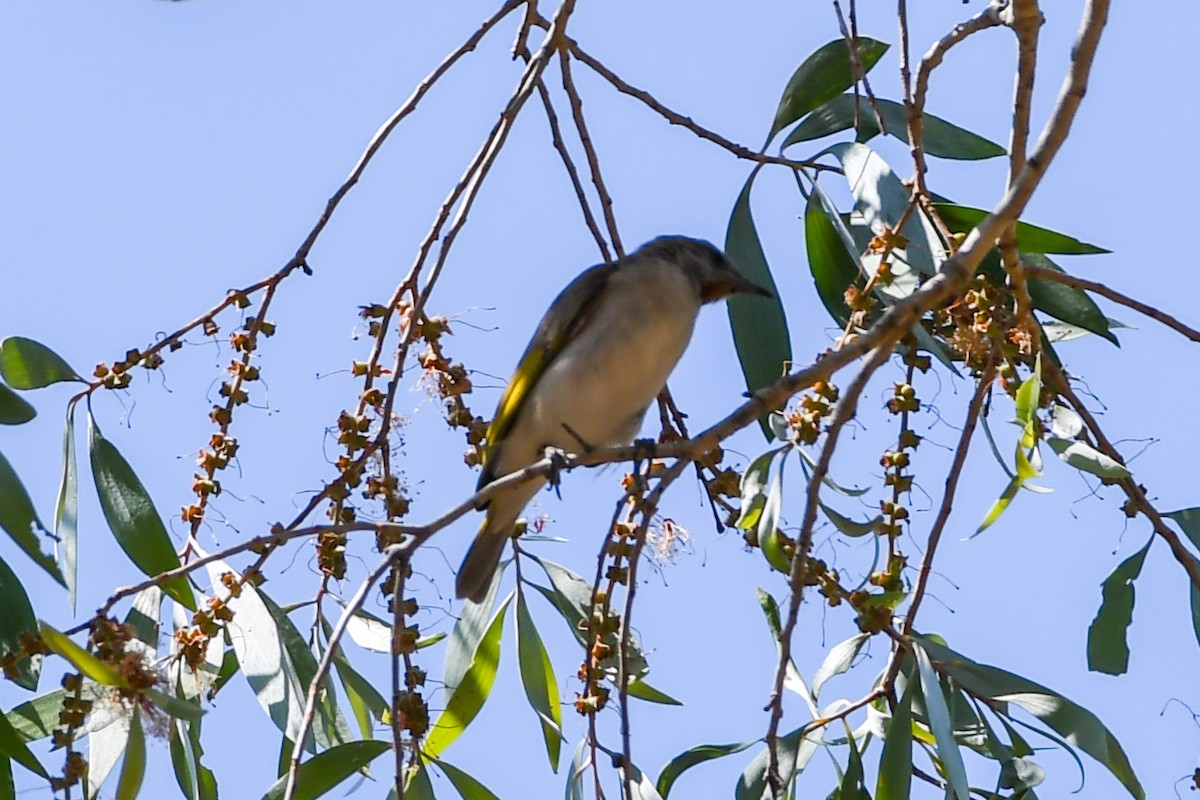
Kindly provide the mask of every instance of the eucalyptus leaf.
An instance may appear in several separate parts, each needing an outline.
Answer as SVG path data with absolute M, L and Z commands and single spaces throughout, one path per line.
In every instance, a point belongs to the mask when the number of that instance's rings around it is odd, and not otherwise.
M 551 661 L 527 607 L 523 592 L 519 586 L 517 590 L 515 627 L 517 642 L 519 673 L 528 702 L 538 716 L 550 764 L 553 771 L 557 773 L 562 741 L 562 722 L 558 685 Z
M 911 791 L 913 730 L 912 717 L 912 699 L 920 684 L 910 677 L 895 708 L 884 737 L 883 751 L 880 760 L 876 792 L 877 797 L 889 800 L 908 800 Z
M 1067 254 L 1072 255 L 1105 254 L 1111 252 L 1103 248 L 1084 242 L 1073 237 L 1044 228 L 1018 221 L 1016 228 L 1018 248 L 1022 253 L 1037 254 Z M 990 214 L 987 210 L 947 202 L 935 202 L 934 207 L 950 231 L 956 233 L 967 233 L 981 223 Z
M 928 714 L 930 727 L 935 737 L 937 754 L 946 773 L 948 782 L 947 792 L 948 800 L 970 800 L 969 789 L 964 763 L 953 733 L 949 712 L 940 682 L 927 652 L 920 644 L 914 642 L 913 651 L 919 673 L 922 697 Z
M 0 557 L 0 609 L 4 609 L 0 616 L 0 658 L 23 651 L 20 640 L 23 634 L 37 635 L 38 625 L 34 610 L 22 583 L 4 560 Z M 41 669 L 42 655 L 25 655 L 13 665 L 15 670 L 9 677 L 17 685 L 31 691 L 36 690 Z
M 838 232 L 818 194 L 814 192 L 809 195 L 804 220 L 806 250 L 809 267 L 822 303 L 838 326 L 845 327 L 850 319 L 851 311 L 845 300 L 845 292 L 858 279 L 860 272 L 856 252 L 850 252 Z
M 63 469 L 55 507 L 54 533 L 56 542 L 57 562 L 69 593 L 69 600 L 74 611 L 77 598 L 77 550 L 78 546 L 77 515 L 78 499 L 77 460 L 75 447 L 74 415 L 77 402 L 73 400 L 68 403 L 63 442 Z
M 7 384 L 15 389 L 26 390 L 40 388 L 59 382 L 83 380 L 64 360 L 48 347 L 36 341 L 22 337 L 12 336 L 0 341 L 0 375 Z
M 777 133 L 808 113 L 834 98 L 855 84 L 855 78 L 849 43 L 843 38 L 839 38 L 824 45 L 807 57 L 792 75 L 783 91 L 768 138 L 768 143 Z M 888 48 L 888 44 L 865 37 L 858 37 L 855 49 L 864 72 L 869 72 Z
M 499 800 L 498 796 L 493 793 L 472 776 L 460 769 L 440 760 L 434 759 L 433 761 L 444 773 L 461 797 L 465 800 Z
M 30 421 L 36 417 L 36 411 L 33 407 L 4 384 L 0 383 L 0 424 L 13 425 L 23 424 Z
M 294 796 L 295 800 L 313 800 L 326 794 L 345 780 L 369 765 L 373 760 L 390 749 L 390 743 L 376 740 L 364 740 L 343 743 L 316 755 L 299 765 Z M 287 775 L 283 775 L 263 796 L 263 800 L 283 800 L 287 785 Z
M 25 741 L 6 716 L 0 713 L 0 754 L 10 759 L 43 778 L 49 778 L 49 774 L 26 745 Z
M 132 712 L 128 740 L 115 794 L 115 800 L 134 800 L 140 791 L 145 777 L 146 763 L 146 750 L 145 737 L 141 722 L 141 712 L 139 707 L 135 706 Z
M 703 763 L 743 751 L 762 740 L 752 740 L 740 743 L 711 745 L 699 745 L 681 753 L 668 762 L 660 772 L 656 787 L 658 792 L 663 798 L 667 798 L 672 787 L 684 771 Z
M 1133 475 L 1124 465 L 1083 441 L 1049 436 L 1046 440 L 1051 449 L 1055 451 L 1063 461 L 1076 469 L 1107 480 L 1118 480 Z
M 1196 548 L 1200 550 L 1200 507 L 1195 507 L 1168 512 L 1162 515 L 1173 520 L 1181 529 Z
M 42 550 L 35 531 L 45 532 L 32 502 L 21 481 L 5 457 L 0 452 L 0 525 L 23 551 L 57 581 L 65 586 L 65 582 L 54 559 Z

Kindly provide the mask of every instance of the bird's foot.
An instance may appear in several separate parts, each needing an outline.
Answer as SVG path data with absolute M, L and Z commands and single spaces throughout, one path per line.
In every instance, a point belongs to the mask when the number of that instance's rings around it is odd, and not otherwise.
M 546 475 L 548 485 L 552 487 L 561 501 L 560 484 L 561 472 L 567 468 L 567 455 L 565 451 L 559 448 L 548 446 L 543 449 L 543 456 L 550 461 L 550 465 Z

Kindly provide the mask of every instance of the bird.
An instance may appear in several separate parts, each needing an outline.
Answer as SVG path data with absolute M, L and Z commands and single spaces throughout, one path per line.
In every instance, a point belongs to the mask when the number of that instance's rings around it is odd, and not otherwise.
M 775 296 L 743 275 L 725 253 L 706 240 L 673 235 L 657 237 L 622 259 L 585 269 L 556 297 L 541 320 L 501 398 L 485 436 L 479 488 L 542 459 L 547 448 L 576 452 L 631 443 L 640 429 L 644 416 L 687 347 L 701 306 L 737 294 Z M 539 477 L 502 489 L 485 501 L 486 516 L 456 576 L 456 596 L 479 603 L 485 598 L 505 546 L 522 511 L 548 478 Z

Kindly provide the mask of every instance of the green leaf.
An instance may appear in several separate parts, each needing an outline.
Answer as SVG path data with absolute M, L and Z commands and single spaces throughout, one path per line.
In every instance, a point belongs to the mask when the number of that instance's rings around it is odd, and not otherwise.
M 1194 631 L 1198 644 L 1200 644 L 1200 592 L 1194 584 L 1189 581 L 1190 593 L 1190 606 Z M 1193 563 L 1200 570 L 1200 561 L 1193 559 Z
M 864 143 L 879 132 L 874 108 L 866 97 L 849 94 L 839 95 L 812 112 L 788 135 L 782 146 L 786 147 L 799 142 L 820 138 L 854 127 L 856 98 L 858 105 L 858 120 L 862 130 L 858 140 Z M 1005 149 L 994 142 L 928 113 L 923 113 L 923 145 L 926 154 L 942 158 L 962 160 L 979 160 L 1005 155 Z M 876 97 L 876 105 L 884 126 L 884 132 L 907 143 L 908 139 L 908 113 L 904 104 Z
M 750 195 L 756 169 L 747 180 L 734 206 L 727 229 L 725 251 L 746 278 L 773 294 L 771 298 L 734 295 L 727 300 L 727 311 L 735 345 L 747 388 L 752 393 L 771 384 L 782 376 L 791 360 L 791 347 L 785 311 L 765 256 L 751 212 Z M 758 420 L 769 442 L 772 435 L 766 414 Z
M 17 794 L 13 778 L 11 762 L 6 758 L 0 756 L 0 800 L 17 800 Z
M 1122 464 L 1083 441 L 1049 436 L 1046 440 L 1051 449 L 1064 461 L 1076 469 L 1104 479 L 1117 480 L 1131 476 L 1131 472 Z
M 913 650 L 919 673 L 924 704 L 929 716 L 930 727 L 935 737 L 937 754 L 943 765 L 949 785 L 947 794 L 956 796 L 958 800 L 969 800 L 968 782 L 961 754 L 953 734 L 949 712 L 940 682 L 927 652 L 920 644 L 914 642 Z
M 783 469 L 787 459 L 781 459 L 771 481 L 757 526 L 757 539 L 761 550 L 770 566 L 786 575 L 790 573 L 791 560 L 784 551 L 784 545 L 778 526 L 781 512 Z
M 1200 507 L 1195 507 L 1168 512 L 1162 515 L 1173 520 L 1182 530 L 1196 548 L 1200 550 Z
M 629 696 L 649 702 L 665 705 L 683 706 L 682 702 L 661 691 L 642 680 L 633 680 L 626 686 Z
M 36 774 L 44 778 L 49 778 L 49 774 L 29 749 L 23 738 L 4 714 L 0 714 L 0 754 L 15 761 Z
M 848 724 L 843 720 L 843 724 L 846 729 L 849 752 L 847 767 L 844 773 L 836 795 L 836 800 L 870 800 L 870 796 L 866 791 L 864 783 L 864 774 L 861 754 L 857 742 Z
M 790 785 L 795 775 L 804 768 L 816 747 L 807 740 L 802 741 L 803 726 L 779 738 L 777 748 L 779 773 L 786 785 Z M 735 789 L 735 800 L 773 800 L 774 796 L 767 778 L 769 763 L 769 752 L 765 747 L 755 757 L 740 777 Z
M 678 755 L 665 765 L 660 772 L 656 787 L 660 796 L 666 799 L 673 785 L 683 772 L 702 763 L 743 751 L 762 740 L 753 740 L 746 742 L 716 745 L 710 744 L 696 746 Z
M 54 534 L 57 545 L 57 562 L 67 587 L 72 610 L 76 608 L 77 592 L 77 507 L 78 503 L 77 466 L 74 433 L 74 415 L 76 404 L 74 400 L 68 403 L 63 443 L 63 471 L 55 507 Z
M 1019 475 L 1015 475 L 1010 481 L 984 517 L 972 537 L 977 536 L 993 524 L 1005 512 L 1020 489 L 1025 479 Z
M 0 525 L 24 552 L 56 580 L 65 586 L 64 581 L 53 558 L 41 550 L 35 531 L 46 531 L 38 517 L 35 509 L 21 481 L 5 457 L 0 452 Z
M 806 248 L 809 267 L 822 303 L 837 324 L 844 327 L 848 324 L 851 312 L 844 298 L 845 291 L 856 281 L 860 274 L 856 253 L 850 252 L 838 232 L 818 194 L 814 192 L 809 195 L 806 207 L 804 222 Z
M 333 663 L 351 706 L 364 739 L 373 738 L 374 726 L 375 722 L 383 723 L 384 715 L 388 710 L 388 703 L 369 681 L 352 668 L 348 660 L 340 652 L 334 656 Z
M 644 772 L 634 764 L 630 764 L 628 771 L 629 775 L 630 800 L 663 800 L 654 784 Z M 624 786 L 626 770 L 624 766 L 619 766 L 618 773 Z
M 425 744 L 424 752 L 432 758 L 438 757 L 466 728 L 479 712 L 490 693 L 499 663 L 501 638 L 505 613 L 512 598 L 511 593 L 500 605 L 471 656 L 470 664 L 458 683 L 452 684 L 447 679 L 447 688 L 450 694 L 445 707 L 431 728 Z
M 180 566 L 180 561 L 165 527 L 147 491 L 133 470 L 114 445 L 102 436 L 89 412 L 89 445 L 91 465 L 95 484 L 105 519 L 122 549 L 134 564 L 149 578 Z M 186 577 L 179 576 L 160 585 L 164 592 L 189 609 L 196 610 L 195 598 Z
M 845 640 L 832 648 L 829 652 L 812 680 L 811 691 L 815 698 L 819 697 L 820 690 L 828 679 L 843 674 L 849 670 L 854 660 L 871 636 L 865 633 L 860 633 Z
M 461 770 L 441 760 L 433 759 L 433 762 L 440 767 L 463 800 L 500 800 L 497 796 L 472 776 Z
M 488 590 L 482 602 L 465 601 L 459 619 L 452 629 L 446 650 L 443 680 L 448 688 L 456 686 L 460 683 L 472 664 L 480 642 L 489 628 L 493 616 L 492 612 L 503 570 L 496 570 Z
M 941 666 L 942 671 L 957 682 L 962 688 L 977 697 L 1015 704 L 1034 716 L 1064 737 L 1066 741 L 1078 747 L 1107 767 L 1136 800 L 1143 800 L 1145 794 L 1120 744 L 1094 714 L 1044 686 L 1003 670 L 973 662 L 955 651 L 924 638 L 921 645 Z
M 523 591 L 519 585 L 517 591 L 515 625 L 520 676 L 527 699 L 539 718 L 549 761 L 553 771 L 557 773 L 563 736 L 560 702 L 557 682 L 551 661 L 526 605 Z
M 912 746 L 913 742 L 912 695 L 919 683 L 910 677 L 886 729 L 877 782 L 876 795 L 883 800 L 907 800 L 910 796 L 912 773 Z
M 1015 400 L 1017 420 L 1026 425 L 1035 421 L 1042 384 L 1040 357 L 1035 363 L 1034 369 L 1029 377 L 1023 381 L 1016 394 Z M 1032 443 L 1024 445 L 1030 447 Z
M 838 531 L 850 537 L 861 537 L 876 530 L 877 526 L 883 519 L 882 515 L 877 515 L 873 518 L 860 522 L 856 522 L 844 516 L 824 503 L 818 501 L 819 507 Z
M 582 738 L 575 751 L 567 778 L 565 790 L 565 800 L 584 800 L 583 775 L 590 760 L 588 756 L 588 738 Z
M 198 722 L 205 712 L 199 703 L 171 696 L 157 689 L 149 688 L 143 692 L 144 696 L 163 712 L 172 717 L 192 723 Z
M 135 706 L 132 713 L 129 737 L 115 795 L 116 800 L 135 800 L 141 788 L 145 776 L 146 760 L 145 739 L 140 719 L 141 715 L 140 710 Z
M 805 59 L 790 78 L 782 94 L 768 138 L 768 143 L 781 130 L 811 111 L 821 106 L 854 85 L 855 78 L 849 45 L 845 39 L 839 38 L 824 45 Z M 869 72 L 888 48 L 888 44 L 870 38 L 859 37 L 855 49 L 864 72 Z
M 217 800 L 217 788 L 214 773 L 200 762 L 204 752 L 199 740 L 199 723 L 190 725 L 178 719 L 170 721 L 169 747 L 171 759 L 177 781 L 187 800 Z
M 367 766 L 376 758 L 391 748 L 389 743 L 377 740 L 364 740 L 343 743 L 318 754 L 299 765 L 296 783 L 295 800 L 313 800 L 324 795 L 348 778 Z M 283 775 L 263 796 L 263 800 L 282 800 L 287 786 L 287 775 Z
M 1024 254 L 1061 254 L 1068 255 L 1107 254 L 1109 250 L 1083 242 L 1070 236 L 1023 222 L 1017 221 L 1016 232 L 1019 250 Z M 940 202 L 934 203 L 934 207 L 950 231 L 956 233 L 967 233 L 981 223 L 990 214 L 986 210 L 957 204 Z
M 1034 307 L 1064 322 L 1090 331 L 1119 346 L 1119 341 L 1112 331 L 1110 321 L 1086 292 L 1054 281 L 1031 278 L 1027 282 L 1030 296 Z M 1028 264 L 1059 272 L 1064 272 L 1059 266 L 1044 256 L 1031 253 L 1021 253 L 1021 260 Z
M 23 390 L 34 389 L 65 381 L 85 382 L 63 359 L 43 344 L 26 338 L 14 336 L 4 339 L 0 344 L 0 375 L 7 384 L 13 388 Z
M 434 792 L 428 769 L 423 761 L 415 769 L 410 767 L 407 771 L 405 777 L 405 791 L 404 800 L 435 800 Z M 388 796 L 388 800 L 398 800 L 394 787 Z
M 36 635 L 38 627 L 35 614 L 25 589 L 15 574 L 4 560 L 0 557 L 0 609 L 4 609 L 0 616 L 0 659 L 21 651 L 20 640 L 22 633 Z M 11 677 L 14 683 L 31 691 L 36 690 L 40 673 L 42 659 L 40 655 L 33 657 L 26 655 L 15 663 L 15 673 Z
M 0 383 L 0 424 L 15 425 L 26 423 L 36 417 L 36 410 L 7 386 Z
M 39 634 L 46 645 L 51 651 L 66 659 L 86 676 L 99 683 L 124 689 L 130 689 L 127 679 L 113 668 L 73 642 L 69 637 L 41 621 L 39 625 Z

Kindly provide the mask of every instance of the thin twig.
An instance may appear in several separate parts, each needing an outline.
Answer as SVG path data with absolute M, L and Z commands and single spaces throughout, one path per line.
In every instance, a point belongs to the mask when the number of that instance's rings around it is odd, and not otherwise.
M 1103 284 L 1050 269 L 1022 263 L 1021 271 L 1029 278 L 1051 281 L 1075 288 L 1092 292 L 1112 301 L 1130 308 L 1172 329 L 1191 340 L 1200 343 L 1200 331 L 1190 327 L 1174 317 L 1156 308 L 1116 291 Z
M 854 79 L 855 103 L 855 124 L 858 128 L 858 83 L 861 82 L 869 103 L 875 116 L 876 123 L 880 131 L 886 130 L 877 100 L 872 90 L 863 65 L 857 49 L 857 33 L 851 31 L 848 27 L 841 8 L 839 0 L 833 0 L 833 5 L 838 21 L 841 33 L 847 44 Z

